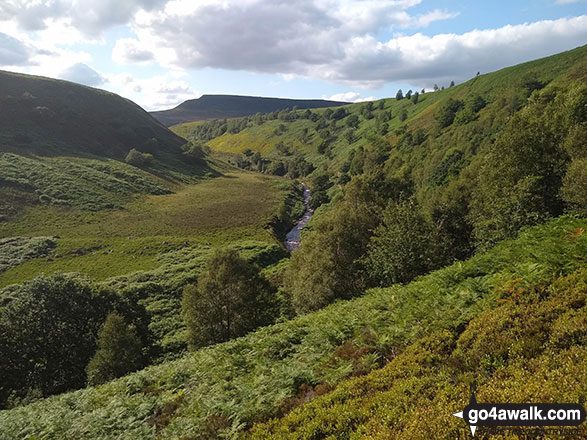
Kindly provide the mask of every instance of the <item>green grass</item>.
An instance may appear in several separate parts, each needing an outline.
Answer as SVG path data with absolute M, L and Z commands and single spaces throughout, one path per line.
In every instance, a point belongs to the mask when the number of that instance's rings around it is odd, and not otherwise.
M 460 434 L 468 428 L 463 421 L 451 415 L 462 410 L 469 402 L 471 384 L 475 381 L 477 388 L 476 397 L 479 402 L 519 403 L 524 402 L 578 402 L 587 390 L 587 273 L 584 269 L 565 277 L 542 282 L 513 281 L 501 294 L 500 304 L 472 320 L 464 330 L 446 330 L 433 333 L 420 339 L 390 361 L 386 367 L 363 377 L 349 380 L 322 397 L 320 388 L 302 388 L 291 404 L 301 406 L 282 418 L 254 427 L 245 439 L 299 439 L 322 438 L 351 439 L 433 439 L 445 440 L 461 438 Z M 585 438 L 587 427 L 583 425 L 577 438 Z M 510 434 L 499 438 L 516 439 L 520 437 Z M 484 436 L 482 426 L 475 435 Z M 302 403 L 316 396 L 310 404 Z
M 161 254 L 184 246 L 184 242 L 188 241 L 188 246 L 207 245 L 221 245 L 243 240 L 274 241 L 271 232 L 265 228 L 277 213 L 289 190 L 289 185 L 279 178 L 248 173 L 238 172 L 192 185 L 184 185 L 173 194 L 142 196 L 128 203 L 121 209 L 93 212 L 54 206 L 39 206 L 29 207 L 11 221 L 0 223 L 0 237 L 27 236 L 59 236 L 56 248 L 50 258 L 38 258 L 30 260 L 1 274 L 0 287 L 29 279 L 41 273 L 65 272 L 74 271 L 84 273 L 96 279 L 101 280 L 137 270 L 153 269 L 159 265 L 157 257 Z
M 374 290 L 355 300 L 337 303 L 317 312 L 259 330 L 239 339 L 197 351 L 178 360 L 151 367 L 101 386 L 49 398 L 21 408 L 0 412 L 0 434 L 6 438 L 90 438 L 94 439 L 125 438 L 204 438 L 232 431 L 237 432 L 272 417 L 284 414 L 302 384 L 331 386 L 353 374 L 363 374 L 379 367 L 418 339 L 437 331 L 456 331 L 482 312 L 493 309 L 505 290 L 514 283 L 521 288 L 529 288 L 551 280 L 555 276 L 569 274 L 587 264 L 587 238 L 581 231 L 587 224 L 586 220 L 563 218 L 528 230 L 517 240 L 502 243 L 489 252 L 422 277 L 407 285 Z M 411 377 L 418 370 L 409 369 Z M 346 420 L 346 414 L 341 413 L 341 420 Z M 352 356 L 343 355 L 350 350 Z
M 389 132 L 384 137 L 391 145 L 391 169 L 408 164 L 411 168 L 418 164 L 418 175 L 428 179 L 450 149 L 456 147 L 463 148 L 468 155 L 475 154 L 484 146 L 490 143 L 508 118 L 507 108 L 521 92 L 523 80 L 531 76 L 551 87 L 565 87 L 574 82 L 584 82 L 587 45 L 561 54 L 507 68 L 493 73 L 483 74 L 457 86 L 436 92 L 429 91 L 419 97 L 419 102 L 415 105 L 409 100 L 384 99 L 374 102 L 373 119 L 367 119 L 361 115 L 364 103 L 353 104 L 345 106 L 350 115 L 359 115 L 360 125 L 355 131 L 355 141 L 349 142 L 344 136 L 348 116 L 338 121 L 328 155 L 317 153 L 318 146 L 323 140 L 316 129 L 316 123 L 306 119 L 298 119 L 294 121 L 271 120 L 258 125 L 250 118 L 247 128 L 235 134 L 228 133 L 207 142 L 208 146 L 217 151 L 231 153 L 241 153 L 247 149 L 260 152 L 267 157 L 277 157 L 275 146 L 279 141 L 303 153 L 316 165 L 327 165 L 334 174 L 347 158 L 350 151 L 369 143 L 371 138 L 376 138 L 377 116 L 384 112 L 391 112 L 392 118 L 388 123 Z M 455 124 L 443 130 L 438 129 L 435 116 L 440 104 L 451 98 L 462 100 L 466 103 L 477 96 L 481 96 L 490 104 L 478 114 L 478 119 L 462 126 Z M 423 129 L 433 142 L 425 143 L 419 148 L 409 148 L 399 151 L 395 148 L 400 136 L 395 131 L 405 126 L 407 131 Z M 181 124 L 174 127 L 174 131 L 189 139 L 194 126 Z M 303 129 L 308 129 L 308 138 L 306 143 L 301 141 Z M 399 116 L 403 110 L 407 111 L 407 121 L 401 122 Z M 275 129 L 282 125 L 286 127 L 283 133 L 275 135 Z M 321 115 L 325 109 L 312 109 L 315 114 Z M 385 108 L 378 109 L 381 100 Z M 428 159 L 422 164 L 422 158 Z

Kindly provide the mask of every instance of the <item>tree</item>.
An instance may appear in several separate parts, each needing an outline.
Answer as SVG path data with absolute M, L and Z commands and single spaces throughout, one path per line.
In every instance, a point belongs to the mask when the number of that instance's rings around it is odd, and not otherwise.
M 125 162 L 133 166 L 139 167 L 147 165 L 152 161 L 152 155 L 147 153 L 143 153 L 133 148 L 129 152 L 125 158 Z
M 422 215 L 419 207 L 413 198 L 405 201 L 391 202 L 384 211 L 382 224 L 376 229 L 370 243 L 366 263 L 370 276 L 381 286 L 407 282 L 418 276 L 445 264 L 445 241 L 439 229 Z
M 437 84 L 436 85 L 435 83 L 433 88 L 435 92 L 439 90 L 439 88 Z
M 364 253 L 372 230 L 378 222 L 378 212 L 373 200 L 373 190 L 365 185 L 365 179 L 361 176 L 352 180 L 345 187 L 345 199 L 332 210 L 329 216 L 321 217 L 312 231 L 304 237 L 300 249 L 294 252 L 284 276 L 285 289 L 292 298 L 293 306 L 297 313 L 304 313 L 321 308 L 338 298 L 350 298 L 363 292 L 367 284 L 366 275 L 359 260 Z
M 188 344 L 194 348 L 225 341 L 246 334 L 259 326 L 271 324 L 275 320 L 278 310 L 275 292 L 264 278 L 260 276 L 257 268 L 244 259 L 233 249 L 217 249 L 208 260 L 205 269 L 200 275 L 196 285 L 189 285 L 184 288 L 182 306 L 183 317 L 188 331 Z
M 403 93 L 401 89 L 399 89 L 396 95 L 396 100 L 402 100 L 404 98 Z
M 136 370 L 143 366 L 143 359 L 141 342 L 134 329 L 129 327 L 122 316 L 115 312 L 111 312 L 107 317 L 100 331 L 98 339 L 98 350 L 88 364 L 87 369 L 88 385 L 97 385 L 114 379 Z
M 412 94 L 413 93 L 411 89 L 406 93 L 405 98 L 409 100 L 410 98 L 411 100 Z
M 455 86 L 455 82 L 453 81 L 451 81 L 449 87 L 454 87 Z
M 417 104 L 419 101 L 419 92 L 416 91 L 413 95 L 412 98 L 412 102 L 413 104 Z
M 403 122 L 408 119 L 408 114 L 406 109 L 403 109 L 401 113 L 400 114 L 399 118 L 401 122 Z
M 460 109 L 464 107 L 464 102 L 450 98 L 442 104 L 436 114 L 436 118 L 439 123 L 440 127 L 443 128 L 450 126 L 453 122 L 455 118 L 456 114 Z
M 355 114 L 353 114 L 349 116 L 346 121 L 346 125 L 351 128 L 358 128 L 359 124 L 359 117 Z
M 78 277 L 65 275 L 56 275 L 50 278 L 41 276 L 21 286 L 12 300 L 0 309 L 0 377 L 0 407 L 11 393 L 25 399 L 32 391 L 40 397 L 63 392 L 84 386 L 86 382 L 85 368 L 95 351 L 98 331 L 108 312 L 113 307 L 114 295 L 105 291 L 99 291 L 87 281 Z

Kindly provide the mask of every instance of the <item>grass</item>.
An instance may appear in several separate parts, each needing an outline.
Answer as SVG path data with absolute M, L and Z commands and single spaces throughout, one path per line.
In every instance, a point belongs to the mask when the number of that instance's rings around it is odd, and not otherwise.
M 370 143 L 370 138 L 377 138 L 378 116 L 385 112 L 391 112 L 392 118 L 387 122 L 388 132 L 384 137 L 391 147 L 390 168 L 409 167 L 418 168 L 418 175 L 413 176 L 417 183 L 421 184 L 429 178 L 451 148 L 462 148 L 469 156 L 478 152 L 484 146 L 491 143 L 509 115 L 507 109 L 518 96 L 523 88 L 523 79 L 532 77 L 553 87 L 567 87 L 570 83 L 585 81 L 585 56 L 587 45 L 561 54 L 511 67 L 492 73 L 480 75 L 462 84 L 436 92 L 429 91 L 419 97 L 419 102 L 415 105 L 409 100 L 386 99 L 374 102 L 373 118 L 369 119 L 362 114 L 365 103 L 346 105 L 349 116 L 337 121 L 337 128 L 331 131 L 332 136 L 326 154 L 319 154 L 318 146 L 323 142 L 316 123 L 306 119 L 297 119 L 293 121 L 270 120 L 258 125 L 250 118 L 247 128 L 235 134 L 228 133 L 206 142 L 213 150 L 228 153 L 241 153 L 248 149 L 261 152 L 265 157 L 274 158 L 279 156 L 275 147 L 281 141 L 295 151 L 302 151 L 315 166 L 326 165 L 335 175 L 352 150 Z M 440 105 L 450 98 L 463 100 L 465 103 L 480 95 L 490 104 L 478 114 L 478 119 L 462 126 L 455 124 L 443 130 L 438 129 L 435 117 Z M 424 130 L 433 141 L 422 145 L 418 148 L 395 148 L 401 136 L 397 131 L 403 128 L 407 131 Z M 349 142 L 343 134 L 348 130 L 346 123 L 350 115 L 357 115 L 360 121 L 353 140 Z M 174 131 L 189 139 L 195 125 L 182 124 L 172 127 Z M 402 122 L 398 116 L 405 110 L 407 114 L 406 122 Z M 308 129 L 306 142 L 301 141 L 304 129 Z M 326 109 L 312 109 L 314 113 L 321 115 Z M 282 132 L 274 132 L 281 125 L 286 129 Z M 305 113 L 301 109 L 297 115 Z M 378 108 L 382 101 L 383 109 Z
M 276 177 L 238 172 L 192 185 L 185 185 L 172 194 L 142 196 L 126 204 L 124 209 L 93 212 L 54 206 L 39 206 L 29 207 L 11 221 L 0 223 L 0 237 L 29 236 L 58 236 L 56 248 L 50 258 L 35 258 L 6 271 L 0 275 L 0 286 L 21 282 L 42 273 L 78 271 L 100 280 L 138 270 L 153 269 L 159 265 L 157 258 L 160 254 L 182 247 L 188 241 L 188 246 L 207 245 L 220 245 L 245 240 L 274 242 L 271 233 L 265 228 L 277 213 L 289 190 L 289 184 Z
M 526 231 L 516 240 L 502 243 L 489 252 L 422 277 L 407 285 L 374 290 L 355 300 L 337 303 L 317 312 L 259 330 L 239 339 L 197 351 L 178 360 L 151 367 L 99 387 L 90 388 L 42 400 L 27 406 L 0 412 L 0 435 L 6 438 L 89 438 L 96 439 L 131 438 L 208 438 L 223 434 L 236 433 L 268 418 L 287 414 L 300 390 L 322 385 L 326 390 L 354 374 L 364 374 L 381 366 L 422 337 L 441 331 L 455 332 L 484 311 L 492 309 L 511 285 L 529 289 L 560 276 L 570 274 L 587 263 L 587 237 L 579 231 L 587 225 L 584 219 L 562 218 Z M 414 381 L 406 382 L 406 389 L 419 380 L 413 369 L 408 369 Z M 347 414 L 339 410 L 338 415 L 346 424 Z

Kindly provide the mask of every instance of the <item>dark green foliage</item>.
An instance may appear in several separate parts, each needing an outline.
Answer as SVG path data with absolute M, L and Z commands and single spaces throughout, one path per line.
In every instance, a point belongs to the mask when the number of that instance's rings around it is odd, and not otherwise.
M 368 284 L 359 258 L 365 253 L 371 231 L 378 221 L 377 208 L 372 203 L 373 191 L 367 184 L 366 179 L 359 179 L 346 186 L 347 190 L 345 200 L 329 213 L 329 217 L 321 218 L 315 225 L 313 230 L 304 237 L 300 250 L 293 253 L 290 264 L 285 275 L 285 288 L 290 294 L 295 309 L 299 314 L 318 309 L 339 298 L 348 298 L 358 295 Z
M 404 98 L 403 93 L 401 89 L 400 88 L 396 94 L 396 100 L 402 100 Z
M 347 118 L 346 123 L 347 126 L 353 128 L 357 128 L 359 125 L 359 118 L 356 114 L 352 114 Z
M 438 268 L 448 263 L 446 256 L 447 250 L 447 239 L 443 235 L 440 228 L 423 217 L 417 203 L 411 199 L 403 201 L 390 203 L 384 211 L 382 224 L 376 229 L 369 245 L 369 249 L 365 263 L 372 279 L 383 286 L 410 281 L 417 276 Z
M 560 190 L 568 159 L 561 147 L 557 127 L 551 123 L 552 119 L 550 112 L 555 103 L 547 108 L 541 103 L 536 103 L 512 118 L 503 134 L 496 141 L 482 167 L 478 185 L 473 193 L 471 212 L 477 240 L 485 245 L 490 245 L 501 239 L 513 237 L 522 226 L 538 223 L 548 217 L 559 215 L 563 209 Z
M 41 277 L 25 284 L 9 303 L 0 309 L 0 344 L 2 355 L 0 359 L 0 369 L 3 379 L 0 385 L 0 402 L 5 406 L 9 397 L 14 403 L 31 395 L 46 396 L 81 387 L 85 384 L 85 368 L 95 351 L 95 341 L 100 327 L 111 305 L 111 299 L 97 291 L 91 284 L 84 280 L 63 275 L 59 275 L 52 278 Z
M 450 98 L 445 102 L 443 103 L 436 114 L 436 118 L 441 128 L 449 127 L 453 122 L 457 113 L 460 109 L 464 107 L 464 102 Z
M 142 351 L 141 342 L 133 329 L 129 327 L 122 316 L 114 312 L 108 315 L 102 327 L 98 336 L 98 350 L 87 365 L 87 380 L 89 385 L 97 385 L 114 379 L 136 370 L 143 366 Z
M 190 346 L 195 348 L 228 340 L 245 334 L 259 326 L 271 324 L 277 316 L 277 306 L 276 297 L 268 282 L 261 277 L 257 269 L 231 249 L 222 249 L 216 251 L 207 262 L 205 270 L 199 275 L 197 285 L 189 285 L 184 288 L 182 309 L 188 333 L 188 341 Z
M 587 215 L 587 158 L 582 158 L 572 161 L 567 170 L 563 181 L 563 185 L 561 189 L 564 201 L 568 204 L 572 211 L 582 215 Z
M 323 173 L 317 173 L 312 176 L 312 191 L 309 204 L 312 209 L 317 209 L 321 205 L 328 202 L 329 198 L 327 192 L 332 185 L 330 178 L 327 174 Z
M 446 384 L 437 377 L 427 377 L 422 368 L 433 368 L 437 363 L 439 353 L 451 354 L 453 338 L 432 337 L 408 349 L 418 339 L 433 334 L 462 331 L 471 320 L 485 311 L 494 309 L 498 298 L 507 299 L 507 288 L 513 279 L 525 278 L 520 287 L 538 286 L 530 304 L 545 297 L 543 287 L 553 280 L 553 275 L 568 274 L 586 265 L 586 235 L 571 232 L 587 226 L 583 220 L 563 218 L 525 232 L 515 241 L 502 243 L 489 252 L 425 276 L 408 285 L 372 290 L 360 298 L 334 304 L 324 310 L 255 331 L 242 338 L 200 350 L 174 361 L 154 366 L 101 386 L 42 400 L 28 406 L 0 412 L 0 433 L 3 437 L 19 439 L 34 435 L 38 437 L 105 439 L 128 438 L 154 439 L 158 437 L 177 439 L 190 435 L 197 438 L 216 426 L 215 436 L 239 432 L 255 423 L 277 417 L 285 398 L 296 396 L 301 385 L 335 385 L 356 372 L 360 374 L 393 361 L 385 371 L 397 376 L 367 376 L 366 380 L 385 388 L 401 383 L 398 404 L 386 405 L 391 395 L 378 395 L 375 404 L 386 421 L 390 413 L 406 419 L 414 429 L 426 428 L 420 439 L 437 438 L 438 424 L 428 425 L 414 422 L 405 405 L 413 405 L 415 397 L 423 399 L 422 408 L 440 420 L 456 420 L 459 432 L 466 428 L 447 408 L 462 409 L 470 397 L 469 386 L 463 386 L 461 395 L 455 396 L 454 376 L 448 374 Z M 505 378 L 525 377 L 524 386 L 534 387 L 515 401 L 540 401 L 535 394 L 545 382 L 537 382 L 532 364 L 522 359 L 516 368 L 512 367 L 497 378 L 494 389 L 504 393 L 483 401 L 507 401 L 506 393 L 511 389 Z M 313 434 L 326 426 L 334 429 L 346 420 L 345 395 L 333 394 L 335 406 L 330 424 L 317 411 L 297 424 Z M 564 347 L 584 337 L 578 330 L 581 316 L 570 313 L 553 328 L 553 346 Z M 556 359 L 548 359 L 550 352 L 546 351 L 544 365 L 558 365 L 587 359 L 583 353 L 562 352 Z M 560 378 L 582 378 L 587 369 L 579 363 L 575 371 L 555 370 L 551 389 L 560 390 Z M 463 400 L 436 399 L 436 394 L 420 393 L 421 380 L 442 388 L 447 398 Z M 239 419 L 239 425 L 212 425 L 210 415 L 220 413 L 231 419 Z M 573 303 L 578 296 L 559 288 L 561 304 Z M 372 398 L 371 387 L 354 389 L 352 396 Z M 515 344 L 515 329 L 528 328 L 524 314 L 509 334 Z M 555 401 L 576 401 L 575 396 L 559 396 Z M 351 421 L 364 412 L 353 409 L 349 415 Z M 147 420 L 161 421 L 158 432 Z M 342 431 L 331 431 L 336 438 L 343 437 Z M 573 383 L 568 392 L 581 392 Z M 411 355 L 424 362 L 418 367 Z M 277 434 L 270 438 L 287 438 Z M 384 439 L 393 434 L 386 431 Z M 491 344 L 482 348 L 492 350 Z
M 411 99 L 413 104 L 417 104 L 419 101 L 419 96 L 420 94 L 417 90 L 412 96 L 412 98 Z
M 403 109 L 400 114 L 399 116 L 399 120 L 402 122 L 406 121 L 408 117 L 408 114 L 406 109 Z
M 471 101 L 470 107 L 472 111 L 472 112 L 477 113 L 487 105 L 487 104 L 486 100 L 482 97 L 478 95 Z

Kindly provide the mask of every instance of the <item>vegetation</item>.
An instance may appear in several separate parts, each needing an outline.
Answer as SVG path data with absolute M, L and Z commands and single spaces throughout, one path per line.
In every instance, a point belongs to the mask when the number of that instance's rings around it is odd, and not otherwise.
M 429 93 L 399 92 L 397 98 L 322 109 L 287 109 L 176 127 L 189 140 L 181 148 L 125 143 L 125 150 L 89 157 L 79 150 L 74 158 L 40 157 L 32 146 L 27 155 L 3 152 L 2 205 L 11 209 L 0 224 L 1 255 L 15 251 L 16 258 L 4 258 L 0 296 L 0 348 L 9 355 L 0 362 L 1 374 L 11 378 L 0 392 L 6 411 L 0 412 L 0 437 L 111 438 L 323 438 L 432 438 L 440 427 L 445 438 L 457 437 L 458 423 L 445 408 L 462 407 L 468 385 L 477 381 L 485 398 L 505 397 L 500 382 L 508 382 L 511 397 L 577 398 L 572 392 L 558 391 L 555 377 L 573 382 L 572 373 L 583 368 L 586 251 L 584 198 L 587 125 L 586 46 L 560 55 L 517 66 Z M 279 242 L 304 210 L 301 184 L 283 178 L 300 178 L 313 189 L 309 206 L 316 211 L 303 234 L 300 248 L 289 254 Z M 99 385 L 33 402 L 39 398 L 83 386 L 86 380 Z M 64 367 L 46 353 L 67 348 Z M 431 410 L 435 433 L 418 423 Z M 72 270 L 92 275 L 95 280 L 54 273 Z M 130 149 L 140 168 L 121 162 Z M 535 373 L 545 378 L 539 389 L 528 379 Z M 33 324 L 23 332 L 21 319 L 31 319 Z M 142 152 L 154 155 L 147 167 Z
M 102 328 L 98 336 L 98 349 L 86 367 L 88 385 L 95 385 L 100 384 L 124 375 L 137 369 L 142 366 L 142 345 L 134 330 L 127 325 L 123 317 L 115 312 L 113 312 L 108 315 Z
M 65 394 L 0 413 L 0 434 L 9 438 L 51 435 L 56 437 L 109 438 L 125 437 L 157 438 L 207 437 L 241 431 L 256 422 L 288 412 L 296 402 L 304 401 L 297 392 L 322 384 L 322 393 L 341 380 L 353 374 L 364 374 L 396 358 L 394 366 L 398 367 L 397 353 L 420 350 L 414 361 L 436 358 L 434 353 L 455 338 L 472 318 L 495 307 L 500 299 L 522 300 L 520 294 L 513 298 L 518 289 L 533 290 L 533 286 L 541 287 L 536 291 L 543 299 L 543 288 L 557 276 L 567 276 L 586 265 L 587 241 L 580 229 L 587 226 L 584 220 L 564 218 L 526 231 L 519 239 L 499 244 L 489 252 L 433 273 L 407 285 L 373 290 L 363 297 L 329 306 L 325 309 L 290 321 L 260 329 L 242 338 L 197 351 L 181 359 L 148 368 L 100 386 Z M 559 298 L 576 305 L 556 327 L 559 341 L 574 341 L 579 317 L 576 313 L 585 303 L 563 289 Z M 557 372 L 584 382 L 572 373 L 582 371 L 573 359 L 582 359 L 580 348 L 571 346 L 560 354 L 565 370 L 555 370 L 545 385 L 532 384 L 557 391 Z M 519 362 L 512 351 L 511 380 L 522 393 L 520 397 L 537 396 L 530 387 L 532 370 L 518 368 Z M 453 394 L 453 387 L 444 386 L 446 398 L 433 400 L 443 408 L 433 413 L 441 418 L 468 399 L 467 388 Z M 406 366 L 404 386 L 413 391 L 412 383 L 443 385 L 433 376 L 413 374 L 415 370 Z M 446 330 L 451 334 L 442 345 L 431 342 L 407 348 L 422 337 Z M 518 338 L 511 327 L 521 353 L 537 355 L 531 338 Z M 383 387 L 394 386 L 385 375 L 398 370 L 392 366 L 385 369 L 377 382 Z M 495 350 L 494 360 L 508 343 L 506 338 L 502 344 L 479 344 L 487 350 Z M 497 376 L 490 389 L 504 393 L 510 386 L 500 386 Z M 413 406 L 425 402 L 403 394 L 403 398 Z M 511 323 L 510 315 L 493 314 L 496 319 Z M 566 389 L 571 393 L 582 393 L 582 387 L 573 385 Z M 336 415 L 345 424 L 350 414 L 343 411 Z M 493 371 L 491 356 L 480 364 Z M 524 325 L 524 318 L 518 320 L 530 333 L 540 327 Z M 387 411 L 403 411 L 393 400 Z M 530 310 L 537 309 L 531 294 L 528 302 Z M 422 399 L 433 399 L 434 393 L 421 393 Z M 572 394 L 552 394 L 570 401 Z M 407 412 L 398 420 L 414 421 Z M 340 424 L 341 437 L 351 430 Z M 477 351 L 467 349 L 471 344 L 460 345 L 472 355 Z M 353 393 L 368 398 L 369 392 Z M 308 422 L 307 430 L 319 426 Z M 575 283 L 571 276 L 569 287 Z
M 345 104 L 341 102 L 322 100 L 304 100 L 224 95 L 204 95 L 197 99 L 189 100 L 170 110 L 152 112 L 153 116 L 167 126 L 194 121 L 220 119 L 233 118 L 251 115 L 269 113 L 292 108 L 305 109 L 329 107 Z
M 244 259 L 233 249 L 225 249 L 214 252 L 207 262 L 205 270 L 199 275 L 197 285 L 189 285 L 184 288 L 182 306 L 183 314 L 188 332 L 188 341 L 193 348 L 226 341 L 245 334 L 259 326 L 271 324 L 277 316 L 277 304 L 276 297 L 268 282 L 259 275 L 258 269 Z

